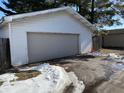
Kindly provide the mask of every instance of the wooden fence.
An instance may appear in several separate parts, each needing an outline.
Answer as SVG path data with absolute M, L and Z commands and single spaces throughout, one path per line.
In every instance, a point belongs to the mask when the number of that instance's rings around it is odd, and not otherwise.
M 100 36 L 95 36 L 92 38 L 93 42 L 93 51 L 96 51 L 102 48 L 102 37 Z
M 0 38 L 0 72 L 2 72 L 7 69 L 11 67 L 10 54 L 10 48 L 9 43 L 9 39 L 4 38 Z

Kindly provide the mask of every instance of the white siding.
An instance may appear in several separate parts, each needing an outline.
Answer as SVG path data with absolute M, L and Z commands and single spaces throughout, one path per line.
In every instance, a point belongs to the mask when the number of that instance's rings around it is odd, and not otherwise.
M 32 17 L 23 19 L 16 20 L 16 21 L 12 23 L 12 31 L 11 36 L 12 34 L 11 49 L 12 64 L 15 65 L 25 64 L 28 63 L 28 55 L 27 36 L 27 32 L 34 32 L 51 33 L 65 33 L 80 34 L 79 39 L 80 45 L 79 43 L 80 49 L 80 53 L 83 53 L 90 52 L 92 47 L 92 34 L 88 28 L 83 25 L 78 20 L 74 18 L 70 15 L 64 12 L 59 12 L 61 13 L 55 13 L 39 16 Z

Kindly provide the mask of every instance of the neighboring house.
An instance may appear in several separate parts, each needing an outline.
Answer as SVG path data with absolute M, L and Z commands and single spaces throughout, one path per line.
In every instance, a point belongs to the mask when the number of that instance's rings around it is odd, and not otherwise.
M 72 9 L 69 7 L 61 7 L 63 8 L 59 8 L 42 11 L 35 12 L 22 14 L 14 15 L 5 17 L 5 21 L 4 22 L 0 27 L 0 37 L 3 38 L 9 38 L 10 42 L 11 58 L 11 64 L 15 66 L 35 62 L 57 58 L 75 55 L 77 54 L 89 52 L 92 50 L 92 36 L 94 31 L 96 31 L 96 28 L 84 18 Z
M 113 30 L 108 30 L 108 35 L 103 36 L 103 41 L 102 44 L 103 42 L 103 47 L 112 48 L 120 48 L 124 49 L 124 29 L 117 29 Z

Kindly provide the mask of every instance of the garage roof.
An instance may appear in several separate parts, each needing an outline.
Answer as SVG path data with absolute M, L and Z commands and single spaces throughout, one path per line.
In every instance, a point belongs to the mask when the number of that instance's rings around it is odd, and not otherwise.
M 121 29 L 117 29 L 107 30 L 103 30 L 107 32 L 108 32 L 109 35 L 114 34 L 124 34 L 124 29 L 122 27 Z
M 39 15 L 52 13 L 61 11 L 65 11 L 71 14 L 72 15 L 81 22 L 89 28 L 90 28 L 92 32 L 97 31 L 97 28 L 83 17 L 73 9 L 70 7 L 62 7 L 60 8 L 51 9 L 47 10 L 34 12 L 21 14 L 13 15 L 4 17 L 4 21 L 3 24 L 5 24 L 13 21 L 14 20 L 22 18 L 35 16 Z

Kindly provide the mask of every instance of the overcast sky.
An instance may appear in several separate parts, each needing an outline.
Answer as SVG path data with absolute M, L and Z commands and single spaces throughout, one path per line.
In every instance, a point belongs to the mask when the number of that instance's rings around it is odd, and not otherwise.
M 108 29 L 115 29 L 124 28 L 124 19 L 120 18 L 122 17 L 117 16 L 115 16 L 121 20 L 119 21 L 123 23 L 123 24 L 118 26 L 116 25 L 111 26 L 111 27 L 106 26 L 103 28 Z M 0 11 L 0 17 L 4 16 L 4 13 Z M 5 7 L 0 1 L 0 6 L 1 6 L 5 8 Z M 115 0 L 110 0 L 115 2 L 117 1 Z M 4 0 L 0 0 L 1 1 L 2 1 Z M 7 1 L 8 0 L 6 0 L 6 1 Z

